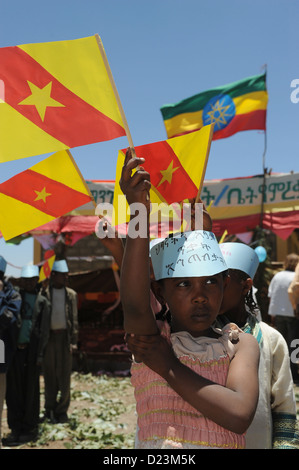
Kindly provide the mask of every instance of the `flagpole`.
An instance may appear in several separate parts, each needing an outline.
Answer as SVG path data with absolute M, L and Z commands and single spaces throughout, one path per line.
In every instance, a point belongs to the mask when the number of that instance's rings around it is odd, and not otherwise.
M 260 228 L 263 228 L 263 221 L 264 207 L 264 203 L 266 184 L 266 176 L 267 170 L 265 166 L 265 157 L 267 145 L 267 140 L 266 131 L 265 129 L 264 142 L 263 162 L 263 174 L 262 193 L 261 191 L 262 198 L 261 205 L 260 224 Z
M 212 122 L 211 127 L 209 139 L 209 142 L 208 142 L 206 154 L 205 161 L 202 173 L 201 180 L 199 186 L 197 195 L 195 201 L 195 203 L 198 203 L 201 198 L 200 199 L 203 184 L 209 155 L 210 151 L 211 144 L 213 136 L 214 128 L 215 124 L 213 123 Z
M 119 109 L 122 119 L 124 127 L 128 139 L 130 150 L 131 148 L 132 157 L 136 157 L 136 155 L 131 134 L 129 128 L 125 114 L 122 105 L 116 86 L 113 77 L 107 57 L 104 48 L 102 41 L 99 35 L 95 33 L 95 37 L 106 69 L 110 82 L 114 92 L 115 96 Z
M 264 201 L 266 186 L 266 176 L 267 170 L 265 162 L 266 162 L 267 141 L 267 127 L 265 124 L 264 139 L 264 149 L 262 159 L 263 180 L 262 189 L 261 195 L 262 195 L 261 207 L 260 222 L 260 227 L 262 230 L 263 226 L 263 222 L 264 206 Z M 267 70 L 267 65 L 266 63 L 263 67 L 265 68 L 265 82 L 266 84 Z
M 265 165 L 265 161 L 267 146 L 267 125 L 265 125 L 264 138 L 264 150 L 262 159 L 263 169 L 263 173 L 265 173 L 265 169 L 266 169 Z M 267 80 L 267 64 L 264 64 L 265 74 L 265 83 L 267 89 L 266 78 Z M 267 117 L 267 114 L 266 115 Z

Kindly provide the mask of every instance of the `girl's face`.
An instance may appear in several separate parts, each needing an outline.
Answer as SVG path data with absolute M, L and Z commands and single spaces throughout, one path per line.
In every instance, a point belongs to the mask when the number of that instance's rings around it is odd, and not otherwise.
M 172 332 L 183 331 L 187 331 L 194 337 L 204 335 L 213 323 L 218 315 L 223 296 L 223 291 L 227 281 L 221 273 L 213 276 L 165 279 L 159 283 L 158 294 L 167 304 L 170 310 L 172 317 Z
M 232 270 L 230 270 L 230 281 L 227 287 L 224 292 L 223 299 L 220 311 L 220 313 L 223 313 L 235 310 L 236 309 L 240 310 L 240 306 L 244 306 L 244 300 L 246 295 L 252 286 L 252 282 L 251 278 L 243 277 L 243 279 L 236 273 Z

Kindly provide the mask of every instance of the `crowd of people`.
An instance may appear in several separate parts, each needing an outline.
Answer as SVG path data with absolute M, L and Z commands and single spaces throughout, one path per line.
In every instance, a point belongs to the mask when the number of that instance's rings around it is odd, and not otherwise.
M 42 419 L 48 419 L 52 422 L 65 422 L 69 419 L 67 413 L 70 402 L 70 385 L 72 366 L 72 350 L 77 347 L 78 326 L 77 295 L 75 291 L 67 287 L 68 269 L 66 260 L 58 260 L 54 262 L 48 287 L 39 284 L 39 266 L 32 265 L 24 266 L 21 271 L 20 287 L 15 287 L 4 277 L 7 263 L 4 258 L 0 256 L 0 338 L 4 345 L 4 362 L 0 363 L 0 445 L 1 447 L 1 418 L 5 400 L 7 408 L 7 422 L 11 432 L 2 439 L 3 446 L 16 446 L 37 439 L 39 424 Z M 44 417 L 40 419 L 40 379 L 41 371 L 44 375 L 45 393 L 45 406 Z
M 287 257 L 285 267 L 287 283 L 278 283 L 283 290 L 278 293 L 279 301 L 275 299 L 277 274 L 273 279 L 269 289 L 271 318 L 276 319 L 272 326 L 263 322 L 253 291 L 253 280 L 259 264 L 258 256 L 253 249 L 241 242 L 219 244 L 212 232 L 212 221 L 205 209 L 202 229 L 170 236 L 150 247 L 149 239 L 131 236 L 130 223 L 124 251 L 120 257 L 120 242 L 114 242 L 121 269 L 121 295 L 128 346 L 134 356 L 131 371 L 136 400 L 137 418 L 136 449 L 155 449 L 243 448 L 252 449 L 268 448 L 293 449 L 299 447 L 298 428 L 294 390 L 298 368 L 298 357 L 292 363 L 290 351 L 299 320 L 296 316 L 298 300 L 299 280 L 294 273 L 299 257 L 293 254 Z M 142 203 L 150 210 L 150 176 L 142 167 L 143 159 L 132 158 L 128 150 L 123 168 L 120 184 L 129 204 Z M 284 316 L 292 319 L 292 336 L 286 336 L 280 320 Z
M 125 246 L 119 237 L 109 237 L 109 224 L 104 220 L 99 221 L 108 236 L 101 241 L 111 252 L 121 271 L 120 290 L 127 344 L 132 354 L 131 379 L 135 391 L 137 418 L 135 448 L 140 449 L 196 449 L 205 448 L 290 449 L 299 448 L 299 439 L 294 384 L 299 384 L 299 360 L 293 350 L 299 340 L 299 255 L 292 253 L 286 257 L 284 268 L 272 277 L 269 287 L 271 325 L 263 321 L 253 289 L 254 278 L 259 265 L 259 259 L 255 251 L 244 243 L 219 243 L 212 231 L 212 220 L 204 207 L 203 229 L 174 234 L 151 243 L 149 237 L 133 237 L 129 226 Z M 21 289 L 14 288 L 5 278 L 6 261 L 0 256 L 0 339 L 5 343 L 5 362 L 0 365 L 0 430 L 3 405 L 6 399 L 8 425 L 11 432 L 2 442 L 9 447 L 36 439 L 40 420 L 40 375 L 42 370 L 45 386 L 45 404 L 44 419 L 62 423 L 68 420 L 72 363 L 72 351 L 77 347 L 78 333 L 77 294 L 67 286 L 68 267 L 65 260 L 55 261 L 47 289 L 38 285 L 39 271 L 37 266 L 25 266 L 21 273 Z M 143 159 L 133 158 L 128 150 L 123 168 L 120 184 L 129 204 L 142 203 L 150 210 L 150 176 L 142 167 Z

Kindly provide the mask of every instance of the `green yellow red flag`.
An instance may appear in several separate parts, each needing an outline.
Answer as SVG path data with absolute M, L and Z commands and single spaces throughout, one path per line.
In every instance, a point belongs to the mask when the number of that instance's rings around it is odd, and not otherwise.
M 22 234 L 39 227 L 63 215 L 76 208 L 93 200 L 93 198 L 69 150 L 63 150 L 54 154 L 26 170 L 18 174 L 6 181 L 0 184 L 0 229 L 5 240 L 8 240 Z
M 136 157 L 142 157 L 146 159 L 142 165 L 146 171 L 150 172 L 151 182 L 151 188 L 150 193 L 151 203 L 159 204 L 164 203 L 168 205 L 175 203 L 179 203 L 187 199 L 194 199 L 199 195 L 204 178 L 206 167 L 208 159 L 214 124 L 205 126 L 199 131 L 176 137 L 168 140 L 135 147 Z M 116 172 L 113 206 L 114 206 L 113 225 L 117 226 L 129 221 L 129 209 L 119 185 L 123 165 L 125 159 L 126 149 L 119 150 Z
M 266 130 L 266 115 L 268 99 L 268 95 L 266 87 L 266 74 L 254 76 L 200 93 L 177 103 L 162 106 L 161 111 L 168 138 L 187 133 L 197 130 L 208 124 L 215 123 L 213 140 L 228 137 L 240 131 L 259 129 L 257 130 Z
M 39 282 L 41 282 L 49 278 L 51 273 L 52 269 L 56 256 L 55 254 L 44 261 L 43 265 L 41 267 L 39 274 Z
M 71 40 L 31 44 L 0 48 L 0 82 L 4 87 L 0 109 L 0 162 L 8 161 L 52 152 L 116 138 L 126 134 L 114 83 L 111 79 L 110 67 L 108 74 L 106 57 L 99 45 L 98 36 Z

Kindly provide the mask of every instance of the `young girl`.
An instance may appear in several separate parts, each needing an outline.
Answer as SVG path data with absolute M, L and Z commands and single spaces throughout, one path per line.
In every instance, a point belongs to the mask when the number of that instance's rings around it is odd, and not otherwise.
M 171 325 L 157 323 L 150 306 L 149 239 L 145 238 L 134 238 L 129 225 L 129 229 L 122 266 L 121 279 L 121 295 L 124 313 L 125 330 L 129 335 L 128 343 L 136 358 L 131 371 L 137 404 L 138 424 L 138 448 L 243 448 L 245 444 L 244 434 L 254 415 L 258 397 L 258 379 L 257 375 L 259 356 L 258 344 L 253 336 L 239 332 L 229 326 L 225 332 L 212 327 L 221 306 L 224 289 L 227 283 L 226 270 L 217 241 L 211 232 L 195 231 L 170 238 L 156 245 L 150 252 L 156 281 L 153 286 L 160 302 L 167 304 L 171 313 Z M 150 185 L 149 174 L 141 168 L 132 175 L 132 171 L 145 160 L 137 158 L 132 159 L 128 152 L 123 169 L 120 184 L 129 204 L 140 202 L 150 209 L 149 191 Z
M 253 279 L 259 264 L 258 257 L 253 249 L 242 243 L 222 243 L 220 247 L 229 271 L 231 280 L 224 294 L 221 310 L 222 315 L 218 317 L 217 321 L 220 327 L 230 322 L 236 323 L 242 330 L 255 336 L 260 347 L 259 382 L 260 387 L 259 394 L 259 400 L 255 417 L 246 434 L 246 448 L 253 449 L 286 448 L 298 448 L 299 441 L 296 442 L 296 403 L 294 395 L 292 378 L 287 344 L 282 335 L 276 330 L 267 324 L 257 319 L 259 311 L 252 294 Z

